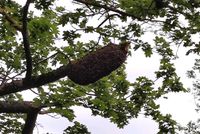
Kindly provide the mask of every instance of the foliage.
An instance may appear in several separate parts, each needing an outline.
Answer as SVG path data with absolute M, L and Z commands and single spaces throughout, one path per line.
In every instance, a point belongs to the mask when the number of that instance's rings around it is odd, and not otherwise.
M 90 134 L 90 132 L 88 132 L 87 128 L 83 125 L 76 121 L 74 122 L 74 126 L 71 127 L 70 125 L 65 131 L 64 129 L 64 134 L 81 134 L 79 133 L 84 134 Z
M 131 43 L 131 52 L 143 50 L 145 57 L 150 57 L 156 53 L 160 58 L 160 68 L 155 73 L 156 80 L 151 79 L 146 76 L 141 76 L 131 83 L 126 79 L 125 66 L 123 66 L 97 82 L 86 86 L 81 86 L 74 83 L 65 77 L 55 82 L 31 89 L 36 94 L 33 103 L 37 106 L 41 106 L 41 112 L 46 113 L 55 113 L 61 115 L 70 121 L 74 121 L 75 117 L 72 106 L 80 106 L 91 109 L 93 115 L 98 115 L 107 118 L 121 128 L 128 124 L 130 119 L 135 118 L 143 111 L 145 116 L 150 117 L 159 124 L 159 133 L 175 133 L 178 129 L 176 121 L 173 120 L 169 114 L 163 115 L 159 110 L 159 106 L 155 101 L 169 92 L 185 92 L 187 91 L 181 82 L 179 77 L 176 73 L 176 69 L 173 62 L 177 58 L 176 51 L 181 45 L 187 49 L 187 55 L 194 54 L 199 55 L 199 42 L 194 40 L 193 37 L 199 34 L 200 28 L 199 18 L 200 14 L 199 10 L 200 4 L 197 0 L 173 0 L 166 2 L 164 8 L 157 8 L 154 0 L 93 0 L 89 1 L 85 0 L 77 0 L 65 1 L 67 7 L 57 5 L 55 0 L 31 0 L 34 10 L 29 12 L 27 17 L 28 29 L 28 39 L 30 43 L 30 48 L 32 60 L 34 78 L 47 73 L 61 66 L 68 64 L 97 49 L 111 42 L 120 42 L 127 41 Z M 21 80 L 25 77 L 27 60 L 24 50 L 24 39 L 21 35 L 21 31 L 23 26 L 23 6 L 12 0 L 0 0 L 0 79 L 1 83 L 0 88 L 13 81 Z M 1 113 L 0 120 L 1 133 L 9 133 L 13 131 L 18 132 L 22 130 L 21 126 L 23 121 L 17 119 L 18 115 L 8 114 Z M 75 126 L 66 128 L 65 133 L 88 133 L 86 127 L 75 121 Z M 18 91 L 13 94 L 1 96 L 0 101 L 17 101 L 21 102 L 25 101 Z M 152 42 L 146 42 L 143 37 L 149 30 L 152 35 Z M 187 73 L 192 77 L 195 77 L 194 70 Z M 199 71 L 199 59 L 194 67 Z M 199 94 L 199 82 L 195 86 Z M 158 79 L 163 82 L 158 84 Z M 21 114 L 19 118 L 24 119 Z
M 200 129 L 199 123 L 199 119 L 196 123 L 194 122 L 189 122 L 186 127 L 182 127 L 178 128 L 181 129 L 179 130 L 185 133 L 183 134 L 191 134 L 189 133 L 195 134 L 199 134 L 200 132 L 199 127 Z
M 156 12 L 159 10 L 156 10 L 155 3 L 154 1 L 150 0 L 133 1 L 121 0 L 119 0 L 119 4 L 120 2 L 119 6 L 126 11 L 126 12 L 138 17 L 139 18 L 143 18 L 144 16 L 144 18 L 148 16 L 149 17 L 153 15 L 154 15 L 158 14 Z
M 1 114 L 0 117 L 0 128 L 1 128 L 0 132 L 4 134 L 8 133 L 9 134 L 14 132 L 17 133 L 21 133 L 23 124 L 24 123 L 23 120 L 23 115 L 17 114 Z

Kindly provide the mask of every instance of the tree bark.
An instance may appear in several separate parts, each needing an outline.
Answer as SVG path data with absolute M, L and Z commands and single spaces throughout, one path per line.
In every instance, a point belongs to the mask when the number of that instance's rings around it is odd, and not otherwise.
M 28 113 L 32 111 L 32 109 L 37 109 L 38 107 L 39 106 L 34 106 L 32 102 L 30 101 L 25 101 L 21 102 L 17 101 L 0 101 L 0 113 Z
M 40 111 L 42 107 L 40 106 L 34 106 L 32 102 L 30 101 L 25 101 L 21 102 L 15 101 L 0 101 L 0 113 L 26 113 L 27 115 L 25 122 L 24 129 L 23 127 L 22 134 L 32 134 L 34 129 L 37 118 L 37 116 Z
M 22 131 L 22 134 L 33 134 L 33 132 L 37 118 L 38 112 L 39 114 L 40 109 L 32 109 L 32 111 L 28 113 L 27 114 L 27 115 L 24 127 Z
M 32 73 L 32 58 L 31 54 L 30 45 L 28 33 L 28 24 L 27 22 L 28 18 L 27 18 L 29 6 L 31 2 L 31 0 L 27 0 L 25 6 L 23 8 L 22 26 L 22 30 L 23 42 L 25 55 L 26 61 L 26 79 L 30 80 Z
M 3 96 L 12 93 L 14 93 L 25 90 L 32 88 L 40 87 L 41 86 L 49 83 L 54 82 L 66 76 L 68 76 L 67 75 L 69 71 L 69 66 L 67 65 L 59 68 L 48 73 L 37 76 L 33 76 L 27 81 L 26 79 L 16 80 L 9 83 L 6 83 L 0 86 L 0 96 Z

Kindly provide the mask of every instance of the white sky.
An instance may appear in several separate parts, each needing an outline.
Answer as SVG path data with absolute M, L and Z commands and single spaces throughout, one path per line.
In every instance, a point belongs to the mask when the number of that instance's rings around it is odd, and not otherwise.
M 139 118 L 131 120 L 129 125 L 126 126 L 122 129 L 118 129 L 114 124 L 109 122 L 109 120 L 104 118 L 91 116 L 90 110 L 78 107 L 74 107 L 77 118 L 75 120 L 79 121 L 87 126 L 89 130 L 93 134 L 155 134 L 157 131 L 157 124 L 150 119 L 145 118 L 141 115 Z M 172 93 L 168 95 L 168 99 L 163 99 L 157 100 L 161 107 L 161 111 L 164 113 L 168 113 L 172 114 L 172 117 L 180 123 L 185 124 L 191 120 L 195 120 L 194 121 L 198 118 L 198 114 L 194 110 L 195 108 L 193 96 L 187 93 Z M 159 62 L 159 58 L 155 55 L 150 58 L 145 58 L 143 53 L 138 51 L 133 53 L 132 57 L 129 57 L 127 61 L 128 62 L 126 67 L 127 69 L 127 79 L 133 82 L 139 76 L 143 75 L 153 79 L 154 75 L 154 71 L 158 70 Z M 67 125 L 73 125 L 63 118 L 56 119 L 45 115 L 39 115 L 37 122 L 42 125 L 38 127 L 39 131 L 35 130 L 34 134 L 44 134 L 48 132 L 55 134 L 61 134 L 63 130 Z M 187 57 L 183 55 L 184 50 L 181 49 L 179 53 L 180 59 L 176 60 L 175 64 L 177 68 L 177 72 L 182 78 L 183 83 L 187 86 L 191 87 L 192 81 L 187 79 L 185 74 L 187 70 L 191 69 L 192 65 L 193 65 L 194 57 Z M 26 1 L 16 0 L 21 3 L 23 3 Z M 61 0 L 60 3 L 63 4 L 67 4 L 65 3 Z M 146 39 L 151 38 L 151 36 L 147 36 Z M 28 95 L 28 90 L 27 93 Z

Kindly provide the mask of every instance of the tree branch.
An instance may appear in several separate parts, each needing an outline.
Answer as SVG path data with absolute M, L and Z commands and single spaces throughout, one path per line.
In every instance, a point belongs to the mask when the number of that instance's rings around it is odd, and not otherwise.
M 101 5 L 97 3 L 92 2 L 88 0 L 73 0 L 79 3 L 81 3 L 87 5 L 93 5 L 91 6 L 102 8 L 106 10 L 112 11 L 119 14 L 123 16 L 127 16 L 131 17 L 135 19 L 141 20 L 142 19 L 138 17 L 133 15 L 134 14 L 127 13 L 120 10 L 116 9 L 112 7 L 108 7 L 107 5 Z
M 66 65 L 59 68 L 48 73 L 37 76 L 32 76 L 30 80 L 30 82 L 26 82 L 26 79 L 16 80 L 9 83 L 6 83 L 0 86 L 0 96 L 6 95 L 11 93 L 15 93 L 20 91 L 27 90 L 27 89 L 39 87 L 46 84 L 59 80 L 59 79 L 64 77 L 67 76 L 67 75 L 69 71 L 69 67 L 70 66 Z
M 22 131 L 22 134 L 32 134 L 33 132 L 34 126 L 35 128 L 35 124 L 37 117 L 37 116 L 40 111 L 42 107 L 43 106 L 34 106 L 32 102 L 28 101 L 21 102 L 15 101 L 0 101 L 0 113 L 27 113 L 27 115 L 24 127 Z
M 112 17 L 116 16 L 114 15 L 121 17 L 117 14 L 113 14 L 109 15 L 96 27 L 99 28 L 108 20 Z
M 5 18 L 11 25 L 12 26 L 17 30 L 22 32 L 22 27 L 18 24 L 16 20 L 15 20 L 7 14 L 5 9 L 1 8 L 0 9 L 0 14 L 2 14 Z
M 79 3 L 80 3 L 84 4 L 88 6 L 89 5 L 96 7 L 102 8 L 106 10 L 107 10 L 120 14 L 121 16 L 125 16 L 130 17 L 133 19 L 137 19 L 139 21 L 146 21 L 155 22 L 164 23 L 168 25 L 172 25 L 170 23 L 160 20 L 155 20 L 147 18 L 142 18 L 138 17 L 133 14 L 129 13 L 123 11 L 112 7 L 108 7 L 107 5 L 103 5 L 93 2 L 92 2 L 88 0 L 73 0 L 75 1 Z
M 41 109 L 33 109 L 31 112 L 27 113 L 27 115 L 24 127 L 22 131 L 22 134 L 32 134 L 34 129 L 38 114 L 40 110 Z
M 27 0 L 27 1 L 24 7 L 23 8 L 23 14 L 22 31 L 23 41 L 25 53 L 26 61 L 26 79 L 29 80 L 30 80 L 32 73 L 32 59 L 30 49 L 30 45 L 28 36 L 27 21 L 27 17 L 29 6 L 32 1 L 31 0 Z
M 25 101 L 21 102 L 17 101 L 0 101 L 0 113 L 28 113 L 32 111 L 34 109 L 38 109 L 40 107 L 42 106 L 37 107 L 39 106 L 34 106 L 32 102 L 30 101 Z

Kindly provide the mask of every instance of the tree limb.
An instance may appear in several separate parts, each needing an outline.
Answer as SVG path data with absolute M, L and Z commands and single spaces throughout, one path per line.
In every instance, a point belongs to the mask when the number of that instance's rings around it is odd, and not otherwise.
M 20 101 L 0 101 L 0 113 L 26 113 L 27 115 L 24 127 L 22 131 L 22 134 L 32 134 L 33 132 L 34 126 L 35 128 L 35 124 L 37 117 L 37 116 L 40 111 L 42 107 L 43 106 L 34 106 L 32 102 L 28 101 L 18 102 Z
M 48 73 L 37 76 L 33 76 L 31 77 L 29 82 L 26 82 L 26 79 L 16 80 L 9 83 L 6 83 L 0 86 L 0 96 L 6 95 L 11 93 L 15 93 L 20 91 L 27 90 L 27 89 L 39 87 L 46 84 L 59 80 L 59 79 L 64 77 L 67 76 L 67 75 L 69 71 L 69 66 L 67 65 L 63 66 L 61 66 L 61 67 Z
M 31 77 L 32 73 L 32 59 L 30 49 L 30 45 L 28 36 L 27 21 L 27 17 L 29 6 L 32 1 L 31 0 L 27 0 L 27 1 L 24 7 L 23 8 L 23 16 L 22 20 L 23 18 L 22 25 L 22 30 L 23 42 L 25 54 L 26 60 L 26 79 L 29 81 Z
M 27 115 L 24 127 L 22 131 L 22 134 L 32 134 L 34 129 L 38 114 L 40 110 L 41 109 L 33 109 L 31 112 L 27 113 Z
M 39 110 L 38 113 L 39 114 L 45 114 L 52 113 L 52 111 L 46 110 L 42 110 L 44 111 L 40 110 L 43 108 L 54 107 L 54 106 L 59 107 L 63 107 L 61 103 L 60 105 L 60 102 L 55 102 L 46 104 L 42 104 L 36 105 L 31 101 L 0 101 L 0 113 L 20 113 L 22 114 L 29 113 L 35 110 Z
M 21 101 L 23 102 L 15 101 L 0 101 L 0 113 L 28 113 L 32 111 L 33 109 L 37 109 L 41 107 L 42 106 L 34 106 L 32 102 L 30 101 Z

